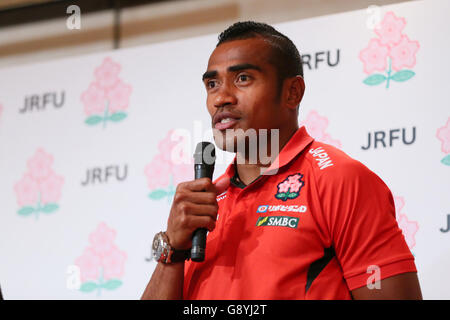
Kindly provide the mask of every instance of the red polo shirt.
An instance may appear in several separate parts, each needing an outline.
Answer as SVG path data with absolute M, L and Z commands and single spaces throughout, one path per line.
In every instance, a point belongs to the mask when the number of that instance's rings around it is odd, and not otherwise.
M 382 180 L 365 166 L 332 146 L 313 140 L 302 126 L 280 152 L 277 165 L 273 164 L 268 170 L 273 175 L 262 175 L 247 186 L 240 183 L 232 163 L 221 178 L 231 178 L 231 185 L 223 194 L 218 196 L 219 211 L 216 228 L 208 234 L 205 261 L 201 263 L 186 261 L 183 299 L 351 299 L 350 291 L 374 282 L 377 273 L 382 279 L 406 272 L 416 272 L 414 259 L 396 222 L 393 198 L 389 189 Z

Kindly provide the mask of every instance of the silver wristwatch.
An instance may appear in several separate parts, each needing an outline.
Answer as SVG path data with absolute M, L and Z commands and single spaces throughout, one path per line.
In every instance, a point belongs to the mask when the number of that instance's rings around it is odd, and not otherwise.
M 165 232 L 160 232 L 155 235 L 153 240 L 152 249 L 152 255 L 155 261 L 164 263 L 165 264 L 175 263 L 184 261 L 190 258 L 190 250 L 176 250 L 170 246 L 168 237 Z

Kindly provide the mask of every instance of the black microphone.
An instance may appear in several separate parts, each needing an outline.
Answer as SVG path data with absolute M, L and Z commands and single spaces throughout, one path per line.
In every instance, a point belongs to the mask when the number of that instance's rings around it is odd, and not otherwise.
M 206 177 L 210 178 L 212 180 L 214 170 L 215 160 L 215 148 L 213 143 L 207 142 L 201 142 L 197 144 L 196 149 L 194 155 L 194 165 L 195 179 Z M 200 262 L 204 261 L 205 255 L 206 243 L 206 239 L 207 229 L 201 228 L 195 231 L 193 235 L 192 241 L 191 256 L 191 260 L 196 262 Z

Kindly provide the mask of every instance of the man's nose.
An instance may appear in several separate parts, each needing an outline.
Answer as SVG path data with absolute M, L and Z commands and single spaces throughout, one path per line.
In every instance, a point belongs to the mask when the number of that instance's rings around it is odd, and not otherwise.
M 237 99 L 232 89 L 229 85 L 225 84 L 223 84 L 218 91 L 215 97 L 214 102 L 214 106 L 217 108 L 223 107 L 227 105 L 234 105 L 237 103 Z

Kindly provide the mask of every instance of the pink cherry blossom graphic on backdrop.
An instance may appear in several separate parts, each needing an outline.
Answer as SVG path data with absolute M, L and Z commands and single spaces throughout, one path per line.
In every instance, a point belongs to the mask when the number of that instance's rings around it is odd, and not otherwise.
M 96 280 L 100 275 L 101 262 L 101 258 L 97 255 L 93 249 L 88 247 L 86 248 L 81 256 L 75 260 L 75 264 L 80 268 L 80 272 L 81 282 L 85 283 L 89 280 Z
M 94 74 L 97 81 L 100 86 L 106 89 L 110 88 L 115 85 L 115 84 L 119 79 L 118 75 L 120 71 L 121 67 L 118 63 L 113 62 L 111 58 L 107 57 L 103 61 L 102 65 L 95 70 Z
M 19 206 L 23 207 L 33 205 L 38 202 L 39 196 L 39 186 L 37 182 L 31 178 L 30 174 L 25 174 L 19 182 L 15 186 L 15 190 Z
M 114 242 L 116 234 L 115 230 L 108 227 L 103 221 L 98 225 L 96 230 L 89 235 L 89 246 L 85 248 L 83 254 L 75 260 L 75 264 L 80 268 L 80 272 L 81 282 L 80 291 L 85 292 L 91 292 L 95 290 L 99 296 L 102 290 L 112 290 L 116 289 L 122 285 L 121 277 L 123 277 L 125 269 L 125 264 L 127 257 L 126 253 L 118 249 Z
M 437 130 L 436 134 L 437 138 L 441 141 L 441 150 L 446 156 L 440 161 L 445 165 L 450 166 L 450 117 L 449 117 L 446 124 L 442 127 Z
M 53 157 L 49 154 L 48 154 L 42 149 L 38 149 L 35 154 L 32 158 L 28 160 L 27 165 L 30 174 L 33 179 L 37 181 L 41 181 L 47 178 L 51 173 L 51 168 L 53 161 Z
M 334 146 L 341 149 L 342 145 L 341 142 L 332 138 L 330 134 L 326 133 L 327 128 L 329 123 L 327 118 L 319 115 L 317 111 L 313 110 L 308 113 L 308 114 L 304 120 L 300 121 L 300 126 L 304 126 L 309 134 L 317 141 L 329 144 Z
M 158 147 L 158 152 L 144 170 L 147 180 L 147 184 L 151 191 L 148 197 L 153 200 L 159 200 L 167 197 L 168 201 L 170 202 L 175 192 L 176 185 L 181 182 L 193 179 L 193 164 L 192 157 L 187 154 L 188 147 L 186 139 L 183 136 L 177 137 L 174 130 L 170 130 L 164 139 L 159 142 Z
M 413 41 L 409 40 L 408 36 L 403 35 L 400 42 L 396 45 L 392 47 L 390 52 L 390 56 L 392 60 L 392 69 L 396 71 L 400 71 L 404 67 L 411 68 L 415 66 L 416 62 L 416 54 L 419 48 L 419 45 L 417 41 Z
M 17 201 L 20 208 L 17 213 L 21 216 L 28 216 L 34 213 L 37 220 L 40 213 L 49 214 L 55 212 L 59 207 L 58 202 L 61 198 L 61 194 L 64 178 L 53 172 L 52 166 L 54 158 L 40 147 L 31 158 L 27 162 L 27 170 L 19 181 L 15 184 L 14 189 L 17 197 Z
M 62 186 L 64 181 L 63 178 L 57 175 L 52 172 L 47 178 L 40 183 L 41 198 L 41 202 L 44 204 L 56 203 L 60 199 Z
M 371 39 L 367 48 L 363 49 L 360 54 L 360 58 L 364 63 L 364 73 L 370 74 L 376 70 L 380 71 L 384 71 L 387 65 L 387 61 L 386 59 L 388 55 L 389 49 L 381 44 L 380 39 Z
M 359 52 L 359 58 L 363 64 L 363 69 L 365 73 L 369 75 L 362 83 L 371 86 L 378 85 L 386 81 L 386 88 L 390 87 L 390 81 L 404 82 L 412 78 L 416 73 L 411 70 L 402 68 L 413 68 L 416 64 L 416 55 L 420 47 L 419 42 L 410 40 L 407 35 L 402 33 L 406 25 L 405 18 L 396 17 L 394 13 L 391 11 L 386 13 L 379 27 L 374 29 L 374 31 L 377 37 L 370 39 L 368 46 Z M 376 71 L 385 71 L 387 74 L 379 73 L 373 73 Z
M 389 46 L 395 44 L 399 42 L 402 35 L 402 31 L 406 25 L 406 20 L 403 18 L 397 18 L 392 11 L 386 13 L 381 23 L 379 28 L 373 29 L 380 39 L 381 44 Z
M 114 113 L 119 112 L 128 108 L 129 98 L 132 90 L 131 86 L 126 84 L 119 80 L 116 83 L 107 93 L 107 98 L 110 102 L 109 107 L 111 112 Z
M 90 234 L 89 240 L 92 245 L 94 250 L 98 256 L 102 257 L 106 255 L 111 251 L 114 244 L 114 240 L 116 235 L 116 231 L 107 227 L 106 223 L 100 223 L 94 233 Z
M 100 86 L 96 83 L 91 83 L 86 91 L 82 93 L 81 99 L 84 104 L 84 108 L 86 115 L 90 116 L 98 114 L 103 114 L 105 107 L 107 102 L 105 93 Z
M 81 100 L 84 105 L 84 111 L 87 116 L 85 123 L 90 126 L 93 126 L 101 123 L 104 129 L 108 121 L 115 122 L 119 122 L 123 120 L 127 117 L 126 111 L 129 106 L 129 101 L 132 90 L 131 86 L 123 82 L 118 76 L 121 69 L 120 65 L 112 60 L 108 56 L 99 67 L 94 71 L 95 80 L 89 86 L 87 90 L 82 93 Z
M 418 221 L 410 221 L 405 213 L 402 212 L 402 210 L 405 205 L 405 201 L 403 197 L 394 196 L 394 200 L 396 213 L 396 217 L 399 228 L 401 229 L 404 236 L 406 242 L 410 250 L 416 245 L 415 236 L 419 228 Z

